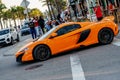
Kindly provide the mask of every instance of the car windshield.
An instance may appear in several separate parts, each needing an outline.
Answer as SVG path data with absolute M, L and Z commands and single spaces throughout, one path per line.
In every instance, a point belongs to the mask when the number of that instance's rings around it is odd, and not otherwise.
M 52 32 L 58 28 L 58 26 L 56 26 L 54 27 L 42 36 L 41 36 L 39 40 L 42 40 L 49 36 Z
M 7 30 L 2 30 L 0 31 L 0 35 L 3 35 L 9 33 L 9 29 L 5 29 Z

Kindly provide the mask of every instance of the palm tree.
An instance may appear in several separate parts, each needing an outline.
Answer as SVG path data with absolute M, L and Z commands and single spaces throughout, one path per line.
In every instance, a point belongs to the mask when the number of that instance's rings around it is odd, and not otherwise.
M 50 15 L 52 11 L 54 17 L 55 17 L 55 13 L 54 13 L 56 8 L 57 12 L 58 13 L 59 13 L 61 9 L 65 9 L 66 5 L 66 0 L 43 0 L 41 1 L 45 4 L 42 6 L 47 5 L 48 7 L 48 8 Z M 58 5 L 59 5 L 59 6 L 58 7 Z M 53 7 L 54 7 L 54 8 L 53 9 Z M 52 15 L 51 14 L 51 16 L 52 16 Z
M 2 21 L 1 18 L 2 20 L 3 10 L 6 9 L 6 6 L 3 4 L 2 3 L 0 0 L 0 21 L 1 29 L 3 29 Z
M 49 2 L 50 6 L 54 19 L 56 19 L 56 18 L 53 7 L 54 7 L 53 4 L 53 0 L 52 0 Z
M 22 21 L 21 20 L 25 18 L 24 11 L 26 9 L 22 8 L 24 7 L 18 6 L 16 8 L 16 14 L 18 19 L 19 19 L 21 25 L 22 23 Z
M 7 22 L 8 18 L 8 14 L 6 10 L 4 13 L 3 11 L 3 16 L 2 16 L 4 24 L 4 28 L 5 26 L 5 24 L 7 28 L 8 26 Z
M 16 6 L 12 6 L 14 7 L 11 7 L 12 18 L 14 22 L 14 26 L 16 27 L 17 26 L 16 22 L 17 14 L 17 10 Z
M 43 16 L 43 14 L 39 9 L 35 8 L 31 9 L 31 12 L 29 13 L 30 17 Z
M 10 26 L 9 24 L 10 28 L 12 24 L 11 22 L 12 16 L 11 9 L 8 9 L 7 12 L 7 16 Z
M 47 5 L 50 16 L 50 17 L 52 21 L 52 16 L 50 6 L 51 6 L 50 2 L 51 3 L 54 1 L 52 0 L 42 0 L 43 3 L 44 3 L 43 6 Z M 40 0 L 40 1 L 41 1 L 41 0 Z

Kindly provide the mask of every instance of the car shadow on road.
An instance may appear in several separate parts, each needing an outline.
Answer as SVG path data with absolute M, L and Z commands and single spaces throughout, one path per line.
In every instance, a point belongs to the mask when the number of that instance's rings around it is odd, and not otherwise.
M 18 63 L 17 62 L 16 67 L 21 68 L 23 68 L 25 70 L 34 70 L 35 69 L 43 66 L 43 63 L 40 63 L 40 61 L 28 61 L 26 62 Z

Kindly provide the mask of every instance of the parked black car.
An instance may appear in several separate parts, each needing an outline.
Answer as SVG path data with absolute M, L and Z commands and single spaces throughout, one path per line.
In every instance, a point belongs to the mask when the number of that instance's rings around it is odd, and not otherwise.
M 21 36 L 25 35 L 30 34 L 30 28 L 26 25 L 25 25 L 21 27 Z

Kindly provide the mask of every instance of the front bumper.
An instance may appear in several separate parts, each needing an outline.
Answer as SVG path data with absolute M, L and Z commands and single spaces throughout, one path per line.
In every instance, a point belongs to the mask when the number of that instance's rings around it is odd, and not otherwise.
M 8 44 L 4 41 L 2 42 L 0 42 L 0 46 L 2 46 Z
M 32 52 L 31 54 L 26 52 L 19 52 L 15 55 L 16 57 L 16 62 L 21 62 L 19 63 L 26 62 L 34 60 L 33 57 Z
M 22 58 L 24 54 L 21 54 L 16 58 L 16 62 L 22 62 Z

